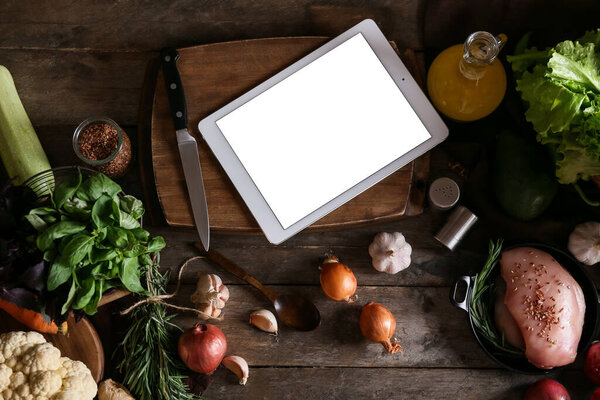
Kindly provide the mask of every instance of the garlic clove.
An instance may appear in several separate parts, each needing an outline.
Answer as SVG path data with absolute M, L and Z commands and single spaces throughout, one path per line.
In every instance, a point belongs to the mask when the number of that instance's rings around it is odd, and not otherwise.
M 227 356 L 222 360 L 222 364 L 228 369 L 234 373 L 239 379 L 240 385 L 245 385 L 247 381 L 249 374 L 249 368 L 247 362 L 242 357 L 236 356 Z
M 229 298 L 230 295 L 229 290 L 226 285 L 222 285 L 219 291 L 220 295 L 220 297 L 219 295 L 221 301 L 226 302 Z
M 274 315 L 271 311 L 265 309 L 261 309 L 252 313 L 250 316 L 250 323 L 259 329 L 263 330 L 263 331 L 277 335 L 278 333 L 278 326 L 277 321 Z

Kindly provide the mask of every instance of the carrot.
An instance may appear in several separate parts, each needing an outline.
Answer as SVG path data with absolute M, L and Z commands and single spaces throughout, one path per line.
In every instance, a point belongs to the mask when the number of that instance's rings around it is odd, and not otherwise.
M 0 297 L 0 309 L 2 309 L 12 316 L 15 319 L 25 325 L 29 328 L 42 333 L 59 334 L 67 334 L 67 321 L 63 322 L 59 328 L 53 320 L 49 325 L 44 319 L 42 315 L 38 312 L 20 307 L 10 302 L 4 300 Z

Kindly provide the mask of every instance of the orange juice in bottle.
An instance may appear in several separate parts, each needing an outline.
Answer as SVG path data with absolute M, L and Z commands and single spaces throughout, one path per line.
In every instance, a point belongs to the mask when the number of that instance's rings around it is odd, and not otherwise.
M 435 107 L 443 114 L 457 121 L 475 121 L 488 115 L 496 109 L 503 99 L 506 89 L 506 73 L 502 64 L 497 58 L 500 51 L 507 39 L 504 34 L 495 36 L 487 32 L 480 31 L 470 34 L 465 43 L 451 46 L 439 54 L 434 60 L 428 72 L 427 85 L 429 96 Z

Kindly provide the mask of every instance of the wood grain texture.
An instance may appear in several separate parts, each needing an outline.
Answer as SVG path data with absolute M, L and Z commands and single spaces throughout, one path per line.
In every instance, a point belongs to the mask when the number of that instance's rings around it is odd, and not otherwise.
M 213 235 L 212 244 L 266 284 L 287 291 L 297 290 L 317 299 L 325 324 L 308 336 L 284 329 L 279 342 L 247 326 L 247 314 L 255 308 L 269 306 L 266 300 L 253 289 L 205 261 L 198 261 L 185 277 L 179 304 L 186 304 L 199 269 L 217 273 L 232 287 L 232 299 L 225 309 L 226 320 L 217 323 L 227 334 L 232 353 L 248 358 L 251 367 L 249 383 L 243 388 L 229 371 L 219 368 L 205 397 L 212 399 L 433 399 L 513 400 L 522 398 L 526 386 L 539 378 L 514 374 L 499 369 L 487 359 L 470 335 L 466 314 L 447 305 L 448 286 L 454 276 L 478 270 L 486 254 L 488 239 L 500 237 L 515 241 L 538 240 L 564 247 L 574 225 L 596 216 L 576 199 L 565 203 L 565 190 L 561 189 L 552 217 L 532 224 L 512 224 L 487 197 L 486 210 L 467 195 L 462 200 L 479 214 L 481 219 L 454 253 L 442 248 L 431 236 L 444 222 L 448 214 L 429 209 L 425 202 L 421 216 L 335 232 L 312 232 L 296 235 L 281 246 L 271 246 L 263 236 Z M 76 163 L 70 142 L 73 129 L 83 118 L 102 113 L 118 121 L 135 141 L 138 105 L 146 63 L 164 46 L 183 47 L 215 42 L 277 36 L 334 35 L 363 16 L 373 16 L 388 37 L 403 47 L 426 50 L 431 56 L 446 45 L 461 42 L 470 31 L 482 29 L 509 34 L 507 52 L 525 30 L 535 30 L 534 39 L 552 43 L 567 37 L 577 37 L 584 28 L 596 28 L 599 3 L 593 0 L 560 1 L 519 0 L 483 2 L 475 0 L 440 1 L 382 0 L 257 0 L 166 0 L 74 1 L 6 0 L 0 3 L 0 64 L 9 66 L 20 94 L 53 166 Z M 356 310 L 350 306 L 326 301 L 319 289 L 316 267 L 323 253 L 332 248 L 354 271 L 359 281 L 359 304 L 370 299 L 388 305 L 398 320 L 397 336 L 406 348 L 406 356 L 381 355 L 381 346 L 364 341 L 356 329 Z M 458 161 L 473 160 L 469 145 L 492 142 L 492 138 L 509 118 L 504 115 L 474 124 L 452 124 L 450 139 L 430 153 L 432 178 L 448 174 L 446 155 Z M 378 231 L 402 231 L 413 246 L 413 266 L 395 276 L 377 273 L 371 269 L 367 246 Z M 165 236 L 168 246 L 162 253 L 162 266 L 175 272 L 184 259 L 196 254 L 190 243 L 197 239 L 193 228 L 156 227 L 151 232 Z M 116 315 L 133 296 L 103 306 L 93 318 L 108 356 L 114 351 L 128 320 Z M 577 369 L 549 375 L 567 386 L 573 399 L 588 399 L 594 389 L 577 365 Z M 142 196 L 139 171 L 134 167 L 119 183 L 135 196 Z M 105 359 L 107 377 L 119 379 L 109 357 Z M 600 286 L 600 268 L 586 267 Z M 183 314 L 179 320 L 187 327 L 194 319 Z
M 232 42 L 181 49 L 178 66 L 186 94 L 190 130 L 198 141 L 212 232 L 260 232 L 259 228 L 246 206 L 205 142 L 201 139 L 196 127 L 200 120 L 327 41 L 327 38 L 307 38 L 280 38 Z M 156 189 L 167 223 L 173 226 L 193 226 L 194 223 L 174 133 L 162 72 L 159 72 L 156 82 L 148 82 L 156 88 L 154 97 L 151 127 L 152 157 Z M 366 223 L 381 222 L 397 219 L 405 213 L 411 187 L 414 168 L 412 162 L 310 226 L 307 230 L 341 229 Z M 413 187 L 422 194 L 413 197 L 411 212 L 416 214 L 423 210 L 417 203 L 424 201 L 423 172 L 418 172 L 420 182 Z M 406 51 L 408 68 L 412 70 L 417 68 L 417 58 L 412 51 Z M 423 157 L 418 165 L 427 171 L 427 157 Z
M 540 378 L 534 376 L 518 375 L 495 369 L 483 370 L 438 368 L 434 369 L 390 368 L 259 368 L 251 367 L 247 384 L 243 386 L 238 385 L 235 375 L 221 367 L 213 375 L 215 383 L 205 394 L 207 399 L 268 399 L 275 398 L 284 400 L 359 399 L 413 400 L 418 399 L 487 400 L 521 400 L 528 386 Z M 558 380 L 567 387 L 572 399 L 589 399 L 595 387 L 584 379 L 579 371 L 567 371 L 549 376 Z M 321 382 L 328 382 L 324 386 Z
M 80 0 L 75 2 L 68 0 L 57 0 L 50 2 L 35 0 L 3 0 L 0 18 L 0 48 L 52 48 L 130 51 L 156 51 L 165 46 L 181 47 L 234 40 L 279 36 L 324 35 L 330 34 L 335 27 L 348 28 L 356 21 L 356 16 L 372 17 L 385 28 L 384 34 L 398 39 L 398 44 L 403 47 L 419 48 L 421 40 L 421 15 L 424 1 L 398 0 L 331 0 L 325 1 L 303 0 L 262 0 L 258 1 L 238 0 L 133 0 L 109 1 Z
M 92 323 L 85 317 L 76 323 L 72 315 L 68 320 L 68 331 L 67 335 L 59 335 L 43 334 L 46 340 L 51 343 L 60 350 L 62 356 L 75 360 L 83 362 L 89 369 L 96 382 L 99 382 L 103 377 L 105 361 L 104 352 L 101 341 Z M 15 331 L 30 331 L 30 329 L 15 320 L 9 315 L 3 311 L 0 311 L 0 320 L 2 320 L 2 324 L 0 324 L 0 333 Z
M 351 304 L 334 302 L 326 298 L 318 285 L 268 286 L 271 290 L 282 293 L 298 293 L 313 301 L 321 313 L 321 324 L 316 330 L 309 332 L 298 332 L 279 323 L 280 334 L 278 339 L 254 328 L 248 323 L 251 312 L 264 308 L 273 310 L 269 300 L 249 285 L 229 285 L 230 297 L 223 311 L 225 320 L 214 322 L 227 336 L 229 354 L 242 355 L 252 366 L 309 367 L 407 367 L 430 368 L 438 367 L 461 368 L 495 368 L 494 364 L 478 346 L 470 328 L 466 312 L 452 306 L 448 300 L 449 288 L 413 287 L 382 287 L 362 286 L 357 289 L 358 301 Z M 369 342 L 361 334 L 358 322 L 362 305 L 371 301 L 377 302 L 388 308 L 395 316 L 397 325 L 395 335 L 405 351 L 401 354 L 389 355 L 381 344 Z M 189 298 L 195 287 L 186 284 L 174 300 L 179 304 L 191 305 Z M 180 314 L 174 321 L 184 329 L 193 326 L 197 321 L 196 316 Z

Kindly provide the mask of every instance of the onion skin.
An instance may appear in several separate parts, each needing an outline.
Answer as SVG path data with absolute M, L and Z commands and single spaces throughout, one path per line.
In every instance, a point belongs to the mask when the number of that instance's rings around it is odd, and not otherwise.
M 600 389 L 596 389 L 592 395 L 591 399 L 589 400 L 600 400 Z
M 584 371 L 587 376 L 595 385 L 600 386 L 600 342 L 597 342 L 591 345 L 586 356 L 584 367 Z
M 554 380 L 550 379 L 543 379 L 538 381 L 534 385 L 530 386 L 525 395 L 524 400 L 571 400 L 570 396 L 564 386 L 558 382 Z
M 350 268 L 339 262 L 338 257 L 327 257 L 319 268 L 320 272 L 320 281 L 321 287 L 325 295 L 331 300 L 340 302 L 345 301 L 349 303 L 356 301 L 358 297 L 355 293 L 357 286 L 357 280 Z
M 225 355 L 227 348 L 227 344 L 225 336 L 219 328 L 211 324 L 202 324 L 198 323 L 193 327 L 185 331 L 180 337 L 178 344 L 178 352 L 180 357 L 187 367 L 191 370 L 198 373 L 210 375 L 219 366 Z
M 392 313 L 385 307 L 377 303 L 371 302 L 362 307 L 360 318 L 360 326 L 362 334 L 369 340 L 377 343 L 381 343 L 389 354 L 402 353 L 402 348 L 395 339 L 392 343 L 390 340 L 393 336 L 396 328 L 396 322 Z

